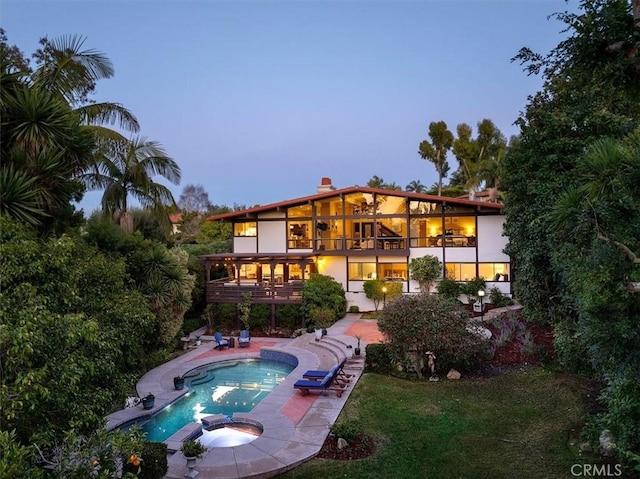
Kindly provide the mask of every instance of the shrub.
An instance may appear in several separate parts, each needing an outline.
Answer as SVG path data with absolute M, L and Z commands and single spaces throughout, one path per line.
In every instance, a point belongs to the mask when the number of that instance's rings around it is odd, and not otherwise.
M 310 318 L 314 327 L 324 329 L 329 328 L 334 322 L 334 311 L 329 308 L 322 308 L 314 307 L 310 313 Z
M 467 313 L 458 303 L 435 295 L 422 294 L 418 295 L 403 296 L 395 300 L 382 311 L 378 324 L 380 330 L 389 340 L 395 358 L 400 364 L 413 363 L 416 373 L 421 379 L 426 351 L 431 351 L 435 353 L 438 371 L 447 370 L 452 367 L 462 370 L 470 370 L 477 366 L 486 351 L 485 341 L 478 335 L 468 331 Z
M 477 295 L 477 291 L 486 289 L 486 280 L 482 277 L 477 277 L 472 280 L 461 284 L 461 293 L 467 296 L 468 303 L 472 303 L 476 301 Z
M 330 431 L 333 434 L 337 437 L 342 438 L 349 442 L 357 438 L 361 435 L 362 431 L 359 425 L 355 421 L 351 420 L 336 423 L 331 426 Z
M 303 297 L 303 311 L 306 319 L 310 319 L 311 312 L 314 307 L 321 308 L 330 308 L 334 314 L 333 322 L 346 316 L 347 307 L 347 302 L 344 289 L 340 283 L 330 276 L 314 273 L 304 284 L 302 295 Z
M 443 297 L 449 299 L 457 299 L 461 293 L 461 286 L 458 282 L 451 278 L 443 278 L 439 283 L 437 287 L 437 292 Z
M 302 306 L 295 304 L 283 304 L 277 306 L 276 314 L 277 318 L 278 326 L 284 329 L 293 330 L 297 329 L 303 324 L 302 317 Z
M 141 452 L 142 460 L 140 466 L 140 471 L 137 477 L 144 479 L 160 479 L 164 478 L 168 470 L 167 455 L 167 445 L 163 443 L 147 441 L 143 443 Z M 139 469 L 128 462 L 123 466 L 123 472 L 135 474 Z
M 363 287 L 364 291 L 367 298 L 373 300 L 375 310 L 377 313 L 381 301 L 385 300 L 389 300 L 402 295 L 402 283 L 397 283 L 376 279 L 371 280 L 364 280 Z M 382 290 L 386 288 L 386 292 Z
M 232 303 L 217 303 L 213 304 L 209 304 L 205 310 L 204 317 L 207 323 L 209 329 L 212 333 L 219 330 L 228 331 L 235 329 L 237 320 L 236 318 L 237 312 L 237 306 Z
M 250 322 L 253 327 L 253 329 L 267 332 L 270 328 L 270 323 L 271 315 L 270 306 L 266 304 L 253 304 L 251 308 L 250 317 Z
M 507 296 L 500 291 L 497 287 L 492 287 L 489 292 L 489 302 L 497 307 L 503 307 L 508 306 L 513 304 L 513 301 Z
M 349 313 L 359 313 L 359 306 L 357 305 L 351 305 L 348 310 Z
M 384 343 L 374 343 L 366 345 L 365 366 L 366 371 L 387 374 L 391 372 L 394 359 L 392 351 L 388 344 Z
M 412 259 L 409 266 L 410 270 L 411 278 L 419 283 L 421 291 L 424 293 L 429 293 L 430 287 L 438 278 L 442 277 L 443 270 L 443 266 L 441 262 L 437 257 L 431 255 L 427 255 L 423 257 Z

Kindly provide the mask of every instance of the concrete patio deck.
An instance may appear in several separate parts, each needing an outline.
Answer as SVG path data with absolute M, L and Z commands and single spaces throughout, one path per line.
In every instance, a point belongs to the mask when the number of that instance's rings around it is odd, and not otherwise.
M 316 455 L 320 450 L 329 432 L 329 428 L 336 420 L 364 369 L 364 355 L 350 359 L 344 369 L 353 376 L 340 398 L 334 390 L 304 396 L 292 386 L 309 369 L 327 370 L 347 355 L 347 345 L 356 346 L 355 336 L 360 336 L 362 351 L 366 344 L 382 340 L 375 321 L 359 319 L 360 314 L 348 314 L 345 318 L 335 323 L 328 331 L 328 335 L 317 343 L 313 334 L 309 333 L 294 339 L 252 338 L 250 347 L 214 350 L 206 335 L 202 337 L 205 342 L 177 358 L 150 371 L 138 382 L 137 391 L 141 397 L 151 393 L 155 394 L 155 407 L 147 412 L 140 406 L 119 411 L 108 416 L 108 428 L 119 427 L 139 417 L 152 414 L 186 394 L 187 390 L 175 391 L 172 377 L 184 374 L 194 368 L 220 360 L 259 358 L 261 350 L 285 352 L 298 358 L 298 366 L 250 412 L 234 415 L 234 419 L 247 418 L 262 424 L 263 433 L 250 443 L 231 447 L 212 447 L 197 461 L 198 478 L 234 479 L 239 478 L 269 478 L 292 468 Z M 200 425 L 193 423 L 183 428 L 166 441 L 169 450 L 167 478 L 183 478 L 188 471 L 185 460 L 179 449 L 183 441 L 201 429 Z

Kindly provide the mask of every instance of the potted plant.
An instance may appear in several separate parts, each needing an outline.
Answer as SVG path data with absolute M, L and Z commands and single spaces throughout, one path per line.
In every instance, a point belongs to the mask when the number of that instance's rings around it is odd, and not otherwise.
M 201 457 L 208 449 L 197 440 L 188 440 L 183 443 L 181 447 L 181 451 L 185 458 L 187 462 L 187 467 L 189 468 L 189 472 L 184 477 L 195 477 L 199 473 L 193 470 L 196 464 L 197 459 Z
M 188 440 L 184 441 L 181 447 L 181 451 L 185 457 L 187 459 L 191 458 L 196 459 L 201 458 L 203 454 L 207 451 L 207 448 L 203 445 L 197 440 Z
M 196 346 L 200 346 L 201 344 L 201 335 L 196 335 L 196 339 L 195 344 Z
M 143 397 L 142 400 L 143 408 L 146 409 L 151 409 L 154 407 L 155 397 L 152 393 L 148 393 L 147 396 Z
M 180 376 L 175 376 L 173 379 L 174 384 L 174 388 L 177 390 L 182 390 L 184 387 L 185 381 L 184 377 Z
M 355 336 L 355 337 L 357 341 L 357 345 L 355 349 L 354 350 L 354 354 L 355 356 L 359 356 L 361 354 L 360 341 L 361 338 L 359 336 Z

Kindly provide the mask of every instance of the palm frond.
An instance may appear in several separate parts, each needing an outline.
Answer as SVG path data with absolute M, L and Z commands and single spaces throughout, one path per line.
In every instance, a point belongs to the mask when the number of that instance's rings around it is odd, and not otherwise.
M 11 165 L 0 169 L 0 215 L 7 215 L 34 226 L 38 226 L 43 218 L 47 216 L 41 205 L 41 197 L 39 188 L 37 188 L 37 178 L 29 175 L 23 171 L 17 170 Z
M 117 103 L 104 102 L 85 105 L 77 108 L 74 111 L 79 114 L 84 124 L 93 125 L 102 125 L 106 124 L 111 125 L 118 124 L 122 129 L 136 133 L 139 131 L 140 127 L 136 117 L 127 109 L 123 106 Z

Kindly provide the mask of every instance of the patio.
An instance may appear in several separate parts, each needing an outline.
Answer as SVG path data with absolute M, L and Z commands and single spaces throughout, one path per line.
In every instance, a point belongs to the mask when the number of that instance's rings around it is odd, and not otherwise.
M 202 336 L 203 343 L 178 358 L 148 372 L 137 384 L 138 395 L 143 396 L 150 392 L 156 396 L 153 410 L 143 411 L 141 406 L 116 412 L 107 418 L 109 428 L 117 427 L 145 414 L 152 414 L 186 394 L 187 390 L 175 391 L 172 378 L 194 368 L 222 359 L 249 359 L 282 352 L 295 356 L 299 365 L 262 401 L 249 413 L 235 414 L 234 419 L 247 418 L 262 425 L 263 433 L 251 443 L 230 447 L 210 448 L 199 461 L 195 469 L 201 473 L 200 477 L 214 477 L 223 479 L 272 477 L 293 467 L 317 454 L 363 371 L 364 356 L 348 360 L 345 370 L 354 377 L 340 398 L 332 391 L 304 396 L 292 387 L 307 369 L 329 369 L 347 354 L 347 345 L 356 346 L 355 334 L 360 336 L 363 349 L 367 343 L 380 338 L 375 321 L 359 320 L 359 314 L 349 314 L 330 328 L 326 337 L 317 343 L 313 334 L 309 333 L 294 339 L 282 339 L 253 337 L 249 347 L 214 350 L 207 336 Z M 182 442 L 198 431 L 200 426 L 192 423 L 184 427 L 168 440 L 168 478 L 182 478 L 188 471 L 184 457 L 179 450 Z

